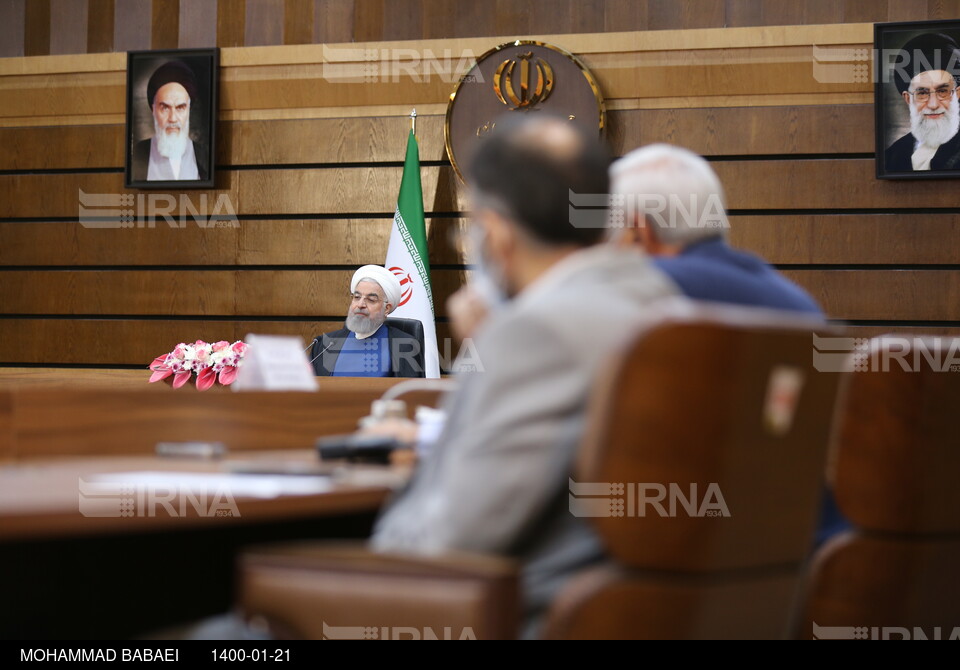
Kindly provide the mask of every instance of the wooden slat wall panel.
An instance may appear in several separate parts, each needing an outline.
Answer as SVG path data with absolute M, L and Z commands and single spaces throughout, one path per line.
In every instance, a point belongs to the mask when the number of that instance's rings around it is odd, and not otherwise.
M 243 339 L 249 334 L 300 336 L 305 346 L 317 335 L 344 327 L 342 321 L 208 321 L 178 320 L 173 318 L 169 320 L 27 319 L 0 319 L 0 362 L 12 362 L 62 364 L 95 364 L 107 359 L 118 365 L 142 365 L 145 371 L 154 358 L 170 351 L 180 342 L 227 340 L 231 342 Z
M 180 11 L 180 0 L 152 0 L 151 49 L 173 49 L 179 47 Z
M 204 228 L 191 224 L 181 229 L 164 225 L 141 229 L 91 229 L 74 222 L 0 223 L 0 266 L 132 266 L 147 258 L 155 265 L 358 265 L 383 262 L 393 218 L 372 219 L 242 220 L 237 227 Z M 732 216 L 729 239 L 732 245 L 754 252 L 775 265 L 960 265 L 960 214 L 785 214 Z M 463 264 L 463 248 L 451 246 L 451 234 L 465 225 L 463 218 L 427 218 L 428 241 L 432 266 Z
M 141 192 L 142 203 L 160 202 L 159 198 L 170 197 L 175 203 L 171 216 L 189 212 L 191 206 L 201 213 L 214 214 L 220 201 L 221 214 L 226 210 L 219 197 L 228 197 L 237 215 L 294 214 L 389 213 L 395 210 L 402 167 L 353 167 L 308 169 L 220 171 L 217 176 L 218 191 L 185 192 L 184 198 Z M 0 175 L 0 218 L 75 218 L 79 216 L 79 194 L 123 194 L 123 174 L 44 174 Z M 433 205 L 426 209 L 444 212 L 458 211 L 463 208 L 463 192 L 454 186 L 457 179 L 451 167 L 422 167 L 423 192 L 437 195 Z M 148 213 L 147 209 L 135 205 L 137 212 Z
M 259 46 L 284 44 L 283 34 L 285 22 L 284 13 L 284 0 L 246 0 L 245 35 L 244 46 Z
M 423 18 L 422 13 L 423 9 L 421 0 L 390 0 L 384 4 L 384 30 L 392 35 L 389 39 L 404 40 L 413 40 L 420 39 L 423 34 Z
M 0 141 L 12 149 L 0 155 L 0 170 L 86 169 L 95 168 L 122 168 L 124 164 L 123 125 L 83 125 L 79 126 L 44 126 L 24 128 L 0 128 Z
M 507 39 L 530 34 L 560 34 L 837 24 L 956 18 L 960 13 L 958 0 L 806 0 L 792 3 L 779 0 L 699 0 L 690 3 L 671 0 L 530 0 L 524 3 L 502 0 L 491 3 L 467 3 L 460 0 L 204 0 L 123 0 L 68 0 L 81 11 L 89 11 L 88 40 L 70 43 L 71 53 L 97 53 L 130 48 L 129 44 L 149 44 L 152 35 L 155 49 L 172 42 L 181 46 L 244 46 L 465 38 L 497 35 Z M 34 5 L 34 20 L 8 23 L 19 45 L 29 45 L 28 54 L 50 54 L 50 7 L 47 0 L 6 0 L 0 4 L 0 15 L 5 21 L 16 18 L 24 5 Z M 170 27 L 144 29 L 143 16 L 162 16 L 164 4 L 181 4 L 180 20 Z M 197 23 L 183 21 L 184 13 L 214 13 L 204 23 L 213 30 L 213 42 L 207 36 L 197 42 Z M 22 47 L 9 55 L 24 53 Z M 192 4 L 201 8 L 183 10 Z
M 88 4 L 87 53 L 101 53 L 113 51 L 114 39 L 115 9 L 115 0 L 89 0 Z
M 311 318 L 344 314 L 349 306 L 347 297 L 353 270 L 179 270 L 4 271 L 0 276 L 0 314 L 49 315 L 124 315 L 193 316 L 294 316 Z M 463 283 L 463 270 L 439 270 L 432 273 L 433 293 L 438 317 L 445 316 L 445 299 Z
M 15 454 L 14 450 L 13 423 L 13 394 L 6 390 L 0 390 L 0 462 L 13 459 Z
M 314 0 L 314 22 L 313 43 L 344 43 L 354 41 L 354 0 Z
M 612 112 L 608 115 L 610 144 L 618 155 L 640 146 L 657 142 L 665 142 L 681 145 L 705 156 L 728 155 L 830 154 L 842 149 L 843 153 L 870 153 L 874 152 L 873 105 L 823 105 L 819 106 L 645 110 L 625 110 Z
M 217 47 L 235 47 L 244 45 L 245 29 L 246 5 L 245 0 L 217 0 Z
M 314 24 L 314 0 L 286 0 L 284 7 L 284 23 L 283 44 L 309 44 L 313 42 Z
M 849 320 L 960 321 L 960 270 L 787 270 L 784 274 L 805 288 L 821 305 L 829 318 Z
M 172 228 L 167 225 L 136 230 L 86 228 L 75 222 L 0 223 L 0 266 L 135 266 L 149 259 L 151 264 L 164 266 L 191 265 L 360 265 L 383 262 L 393 221 L 391 216 L 377 219 L 242 220 L 237 227 L 202 228 L 192 225 L 182 228 Z M 427 218 L 427 227 L 430 261 L 433 266 L 463 263 L 462 249 L 451 246 L 451 234 L 464 226 L 461 218 Z
M 938 181 L 887 181 L 874 179 L 874 161 L 870 159 L 718 161 L 713 164 L 727 191 L 728 207 L 733 210 L 806 210 L 812 208 L 830 210 L 953 208 L 960 206 L 960 193 Z M 168 196 L 175 202 L 170 216 L 189 215 L 191 206 L 202 214 L 229 213 L 220 197 L 228 197 L 236 214 L 243 216 L 387 214 L 394 211 L 402 167 L 332 167 L 328 168 L 219 171 L 217 191 L 185 192 L 184 197 Z M 78 218 L 79 192 L 94 194 L 124 193 L 122 174 L 34 174 L 0 175 L 0 218 Z M 420 168 L 427 211 L 444 212 L 462 211 L 467 207 L 465 192 L 450 166 L 429 166 Z M 141 193 L 144 206 L 136 205 L 135 215 L 150 214 L 146 204 L 162 196 Z
M 861 265 L 960 265 L 960 214 L 833 214 L 806 215 L 790 214 L 786 215 L 747 215 L 731 217 L 730 242 L 736 246 L 750 250 L 775 264 Z
M 224 123 L 220 154 L 221 164 L 246 165 L 392 162 L 403 161 L 410 127 L 410 119 L 402 117 L 367 117 L 278 121 L 236 121 Z M 443 132 L 443 116 L 426 116 L 417 118 L 417 134 L 421 161 L 446 159 Z
M 25 6 L 26 0 L 0 0 L 0 42 L 0 58 L 7 57 L 18 57 L 24 55 L 25 22 Z
M 873 152 L 872 108 L 866 104 L 805 107 L 718 108 L 694 110 L 623 110 L 610 112 L 608 140 L 617 155 L 646 144 L 658 142 L 675 143 L 707 156 L 815 154 L 832 154 L 839 146 L 852 153 Z M 359 117 L 258 121 L 221 121 L 218 142 L 218 165 L 262 165 L 397 162 L 403 158 L 410 121 L 403 117 Z M 0 170 L 68 169 L 73 168 L 123 168 L 123 124 L 13 128 L 0 128 L 0 142 L 14 149 L 0 156 Z M 442 115 L 419 116 L 417 130 L 422 161 L 445 159 Z
M 88 14 L 89 6 L 87 0 L 51 0 L 50 49 L 50 54 L 78 54 L 87 52 L 87 38 Z
M 845 334 L 850 337 L 861 338 L 867 338 L 890 334 L 908 337 L 941 337 L 960 338 L 960 327 L 914 326 L 904 326 L 900 325 L 888 326 L 864 326 L 847 324 L 843 326 Z
M 180 3 L 179 30 L 179 47 L 184 48 L 208 48 L 217 46 L 217 0 L 188 0 Z
M 20 315 L 162 315 L 205 316 L 220 315 L 316 317 L 346 313 L 345 298 L 352 270 L 146 271 L 110 271 L 5 271 L 0 292 L 4 313 Z M 856 320 L 960 321 L 960 270 L 824 270 L 790 269 L 784 273 L 809 291 L 821 304 L 829 318 Z M 433 288 L 437 317 L 446 317 L 446 298 L 464 282 L 465 273 L 461 270 L 433 271 Z
M 152 16 L 152 0 L 122 0 L 115 3 L 114 42 L 114 51 L 146 50 L 151 48 L 152 38 L 151 32 Z
M 960 206 L 960 191 L 944 187 L 943 182 L 892 181 L 875 179 L 875 161 L 871 159 L 825 159 L 797 161 L 786 160 L 770 161 L 726 161 L 713 164 L 728 193 L 728 208 L 733 209 L 865 209 L 940 207 L 953 208 Z
M 25 5 L 24 56 L 33 56 L 50 54 L 50 0 L 32 0 Z
M 384 40 L 383 31 L 385 0 L 353 0 L 353 24 L 354 30 L 353 34 L 356 41 L 361 42 L 367 42 Z
M 437 310 L 443 320 L 446 297 L 465 280 L 462 251 L 449 245 L 448 232 L 463 225 L 464 192 L 444 156 L 442 122 L 449 82 L 349 84 L 333 80 L 319 46 L 224 50 L 217 191 L 185 193 L 196 208 L 209 212 L 222 194 L 240 217 L 237 226 L 172 228 L 161 220 L 151 228 L 95 228 L 79 225 L 79 192 L 122 194 L 124 55 L 52 58 L 0 61 L 0 145 L 15 147 L 0 162 L 0 266 L 0 359 L 2 364 L 144 365 L 182 339 L 240 339 L 249 332 L 312 335 L 341 326 L 343 288 L 356 264 L 382 262 L 399 183 L 410 106 L 417 105 L 423 179 Z M 781 6 L 765 2 L 704 2 L 700 10 L 670 2 L 533 2 L 523 12 L 499 2 L 496 12 L 476 3 L 450 18 L 439 0 L 285 2 L 275 20 L 289 42 L 291 11 L 307 17 L 313 36 L 363 33 L 380 40 L 459 33 L 458 41 L 338 45 L 349 49 L 469 48 L 476 54 L 510 34 L 511 21 L 527 34 L 560 33 L 575 21 L 596 31 L 629 29 L 608 21 L 611 14 L 658 32 L 566 35 L 558 42 L 580 54 L 601 81 L 610 104 L 608 136 L 617 154 L 657 140 L 681 144 L 710 157 L 725 185 L 733 215 L 731 241 L 778 264 L 822 304 L 832 320 L 854 323 L 857 330 L 960 330 L 960 200 L 948 182 L 895 182 L 875 180 L 870 85 L 823 86 L 812 79 L 810 44 L 869 46 L 874 9 L 849 2 Z M 252 26 L 250 15 L 270 17 L 281 3 L 222 0 L 204 5 L 213 39 L 246 41 L 252 31 L 274 34 L 276 26 Z M 740 24 L 860 21 L 850 26 L 675 31 L 706 26 L 741 9 Z M 693 82 L 701 96 L 676 100 L 671 93 L 675 78 Z M 151 0 L 146 35 L 156 34 L 158 4 Z M 87 42 L 94 42 L 96 6 L 88 5 Z M 181 41 L 187 3 L 176 2 Z M 881 2 L 883 14 L 912 11 Z M 441 338 L 449 338 L 448 326 L 441 320 Z
M 740 30 L 722 38 L 716 31 L 693 31 L 704 35 L 705 46 L 686 52 L 668 41 L 649 44 L 642 51 L 627 33 L 612 35 L 605 41 L 584 36 L 556 36 L 569 49 L 577 50 L 594 74 L 610 104 L 650 107 L 717 107 L 771 105 L 771 100 L 795 99 L 806 106 L 813 96 L 825 96 L 824 104 L 848 103 L 868 100 L 872 92 L 870 83 L 818 83 L 810 59 L 811 42 L 818 41 L 817 33 L 807 30 L 800 36 L 771 28 L 777 37 L 793 41 L 783 46 L 764 47 L 749 31 Z M 490 39 L 450 42 L 417 43 L 425 58 L 415 67 L 411 66 L 408 43 L 387 43 L 358 50 L 354 45 L 277 47 L 263 53 L 268 63 L 251 61 L 244 50 L 225 50 L 222 57 L 221 118 L 247 114 L 310 115 L 308 111 L 330 107 L 436 105 L 440 114 L 464 66 L 459 54 L 478 54 L 491 46 Z M 84 58 L 85 76 L 77 77 L 78 70 L 56 71 L 56 66 L 35 62 L 35 73 L 17 72 L 17 76 L 0 78 L 0 89 L 15 92 L 0 110 L 0 118 L 6 126 L 21 123 L 37 114 L 57 118 L 97 114 L 123 115 L 125 79 L 122 59 Z M 865 25 L 857 24 L 818 39 L 828 45 L 841 38 L 858 47 L 868 47 Z M 385 65 L 380 80 L 366 83 L 361 76 L 369 62 L 362 60 L 370 50 L 377 52 Z M 683 80 L 698 95 L 679 98 L 673 93 L 676 80 Z M 662 34 L 681 36 L 683 32 L 667 31 Z
M 300 336 L 306 346 L 315 336 L 343 328 L 343 319 L 332 321 L 216 321 L 195 320 L 72 319 L 0 319 L 0 363 L 15 363 L 61 365 L 91 365 L 102 364 L 143 366 L 144 372 L 155 357 L 170 352 L 179 342 L 232 340 L 242 340 L 249 334 Z M 448 324 L 442 322 L 436 327 L 442 368 L 448 370 L 460 345 L 451 339 Z

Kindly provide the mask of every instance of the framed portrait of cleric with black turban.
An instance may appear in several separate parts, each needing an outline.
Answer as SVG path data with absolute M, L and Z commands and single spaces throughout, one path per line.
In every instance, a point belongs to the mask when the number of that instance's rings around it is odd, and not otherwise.
M 891 179 L 960 178 L 960 45 L 960 21 L 926 21 L 922 22 L 875 24 L 876 77 L 875 82 L 876 144 L 877 177 Z
M 178 49 L 180 50 L 128 52 L 126 102 L 126 153 L 125 184 L 128 188 L 165 189 L 213 188 L 214 173 L 219 57 L 218 49 Z

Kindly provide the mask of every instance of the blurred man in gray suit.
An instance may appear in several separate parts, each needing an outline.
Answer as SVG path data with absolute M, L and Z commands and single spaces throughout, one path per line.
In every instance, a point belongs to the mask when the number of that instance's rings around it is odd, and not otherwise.
M 447 422 L 431 454 L 422 461 L 410 485 L 396 498 L 377 521 L 371 543 L 376 551 L 427 553 L 445 550 L 467 550 L 515 557 L 522 561 L 527 620 L 526 636 L 535 635 L 538 617 L 568 577 L 581 568 L 604 559 L 603 547 L 589 526 L 568 510 L 568 479 L 585 424 L 585 412 L 591 387 L 599 368 L 616 347 L 655 319 L 650 304 L 679 290 L 639 252 L 602 244 L 605 228 L 570 224 L 571 194 L 607 194 L 609 155 L 596 139 L 581 135 L 571 124 L 556 119 L 530 119 L 514 124 L 498 123 L 497 132 L 480 146 L 467 177 L 472 188 L 473 220 L 470 228 L 477 256 L 471 260 L 477 272 L 503 301 L 472 335 L 481 370 L 460 373 L 459 385 L 446 404 Z M 451 304 L 453 319 L 463 312 L 473 287 L 469 286 Z

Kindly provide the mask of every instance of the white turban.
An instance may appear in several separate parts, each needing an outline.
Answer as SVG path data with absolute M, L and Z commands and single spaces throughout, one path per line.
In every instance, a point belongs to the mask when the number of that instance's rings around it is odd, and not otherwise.
M 354 274 L 351 283 L 351 292 L 356 292 L 358 283 L 365 279 L 370 279 L 378 283 L 383 290 L 386 297 L 386 301 L 396 308 L 399 302 L 402 293 L 399 281 L 393 273 L 381 266 L 375 265 L 366 265 L 359 268 Z

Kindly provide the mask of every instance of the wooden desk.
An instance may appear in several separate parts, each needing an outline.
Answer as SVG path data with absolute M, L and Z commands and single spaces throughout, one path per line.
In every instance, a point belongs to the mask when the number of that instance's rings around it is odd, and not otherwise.
M 171 384 L 164 382 L 149 383 L 150 372 L 146 366 L 141 370 L 84 368 L 46 368 L 0 367 L 0 390 L 29 389 L 62 389 L 154 391 L 167 392 L 176 391 L 180 393 L 195 392 L 195 388 L 172 389 Z M 317 379 L 322 390 L 355 391 L 365 391 L 380 395 L 389 388 L 406 380 L 402 378 L 370 378 L 329 377 Z M 216 385 L 209 390 L 201 393 L 230 392 L 230 388 Z
M 221 441 L 231 451 L 266 449 L 310 449 L 318 437 L 356 431 L 360 419 L 370 413 L 371 403 L 391 387 L 406 380 L 387 378 L 328 378 L 321 380 L 318 393 L 202 391 L 186 387 L 174 390 L 162 383 L 148 384 L 139 372 L 137 385 L 118 389 L 105 384 L 106 378 L 67 375 L 51 378 L 49 374 L 18 376 L 7 369 L 6 383 L 0 368 L 0 462 L 50 456 L 123 455 L 152 455 L 158 442 Z M 406 397 L 410 414 L 417 404 L 436 404 L 438 392 L 415 392 Z M 111 376 L 132 371 L 109 371 Z M 88 387 L 89 379 L 100 380 Z
M 291 519 L 375 512 L 394 488 L 403 484 L 408 473 L 405 469 L 370 466 L 331 466 L 328 491 L 303 495 L 285 495 L 275 498 L 262 498 L 229 494 L 238 512 L 236 516 L 204 516 L 203 511 L 214 505 L 213 495 L 205 508 L 202 501 L 176 498 L 170 502 L 177 514 L 173 516 L 158 504 L 146 509 L 133 509 L 131 516 L 85 516 L 81 513 L 79 481 L 92 481 L 101 474 L 149 472 L 233 474 L 238 466 L 263 466 L 267 471 L 278 465 L 319 465 L 315 451 L 289 451 L 251 452 L 215 461 L 138 457 L 65 459 L 43 459 L 0 467 L 0 542 L 29 539 L 47 539 L 95 535 L 167 531 L 171 529 L 202 528 L 214 525 L 237 525 Z M 132 503 L 147 505 L 151 498 L 142 495 L 128 497 Z M 179 495 L 189 493 L 185 484 Z
M 84 517 L 79 510 L 79 480 L 99 473 L 145 471 L 217 472 L 229 470 L 237 461 L 207 462 L 129 457 L 39 460 L 0 467 L 0 573 L 3 577 L 4 608 L 0 608 L 0 638 L 124 639 L 229 610 L 233 597 L 233 563 L 238 552 L 248 545 L 300 539 L 367 537 L 377 511 L 394 486 L 406 480 L 407 471 L 387 468 L 353 468 L 335 475 L 329 492 L 264 499 L 236 497 L 237 517 L 201 516 L 188 504 L 185 516 L 172 516 L 157 508 L 154 516 L 136 513 L 128 517 Z M 316 459 L 312 451 L 276 452 L 244 453 L 245 463 L 310 463 Z

